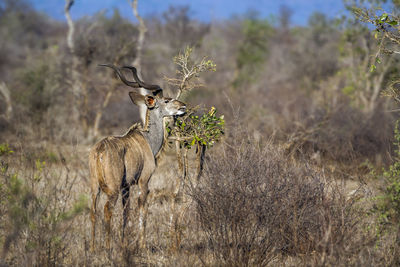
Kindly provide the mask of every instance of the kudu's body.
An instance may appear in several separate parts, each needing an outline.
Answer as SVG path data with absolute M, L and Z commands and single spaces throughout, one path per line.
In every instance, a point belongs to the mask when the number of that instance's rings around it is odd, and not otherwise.
M 137 105 L 143 105 L 147 108 L 145 126 L 133 125 L 124 136 L 113 136 L 107 137 L 99 142 L 91 149 L 89 157 L 89 164 L 91 181 L 92 197 L 91 219 L 92 223 L 92 249 L 94 249 L 96 215 L 97 203 L 101 190 L 107 195 L 108 199 L 104 207 L 104 212 L 107 235 L 107 247 L 110 248 L 111 222 L 113 208 L 118 198 L 120 192 L 122 192 L 123 214 L 123 231 L 122 235 L 124 238 L 124 230 L 128 218 L 129 206 L 129 198 L 130 186 L 134 184 L 138 184 L 139 190 L 138 207 L 139 211 L 139 230 L 140 234 L 139 243 L 143 249 L 145 246 L 145 228 L 147 213 L 146 201 L 148 193 L 148 183 L 156 167 L 156 156 L 162 148 L 164 139 L 164 132 L 163 117 L 167 116 L 180 115 L 185 113 L 185 104 L 174 99 L 162 97 L 162 91 L 159 87 L 156 89 L 149 89 L 155 91 L 154 96 L 148 95 L 144 96 L 135 92 L 129 92 L 131 100 Z M 139 80 L 133 67 L 125 67 L 132 70 L 135 79 L 139 84 L 127 81 L 118 68 L 109 65 L 105 65 L 113 68 L 124 83 L 128 85 L 136 88 L 143 85 L 150 87 Z

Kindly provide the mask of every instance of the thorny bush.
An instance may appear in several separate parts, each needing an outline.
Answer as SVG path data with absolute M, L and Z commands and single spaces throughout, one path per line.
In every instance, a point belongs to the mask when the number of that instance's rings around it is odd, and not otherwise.
M 360 230 L 361 217 L 354 201 L 348 201 L 342 192 L 326 181 L 323 173 L 314 171 L 307 167 L 297 165 L 283 154 L 281 150 L 269 143 L 263 146 L 245 137 L 237 138 L 224 146 L 207 161 L 204 177 L 197 186 L 192 186 L 190 194 L 194 202 L 200 226 L 206 234 L 208 242 L 207 247 L 213 254 L 215 262 L 223 266 L 264 266 L 278 257 L 292 256 L 307 257 L 317 264 L 336 264 L 347 259 L 344 255 L 358 256 L 361 248 L 371 241 L 366 232 Z M 360 233 L 360 239 L 354 238 L 354 232 Z

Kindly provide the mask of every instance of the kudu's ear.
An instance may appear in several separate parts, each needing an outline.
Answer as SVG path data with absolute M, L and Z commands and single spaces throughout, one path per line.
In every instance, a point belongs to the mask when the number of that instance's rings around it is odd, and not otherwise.
M 132 101 L 135 105 L 141 105 L 145 104 L 148 108 L 152 108 L 154 107 L 156 103 L 156 99 L 153 97 L 149 95 L 144 96 L 136 92 L 129 92 L 129 95 Z
M 146 106 L 149 108 L 154 108 L 156 103 L 156 99 L 153 97 L 149 95 L 146 95 L 144 98 Z

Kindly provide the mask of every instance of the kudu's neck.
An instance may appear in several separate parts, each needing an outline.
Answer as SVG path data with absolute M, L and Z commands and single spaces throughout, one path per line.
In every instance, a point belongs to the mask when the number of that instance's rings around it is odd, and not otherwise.
M 151 110 L 147 109 L 146 115 L 146 119 L 145 123 L 144 128 L 147 131 L 143 131 L 143 134 L 145 138 L 146 138 L 150 145 L 153 155 L 156 156 L 158 152 L 159 152 L 163 145 L 164 139 L 164 132 L 163 117 L 159 109 L 157 108 L 156 108 Z

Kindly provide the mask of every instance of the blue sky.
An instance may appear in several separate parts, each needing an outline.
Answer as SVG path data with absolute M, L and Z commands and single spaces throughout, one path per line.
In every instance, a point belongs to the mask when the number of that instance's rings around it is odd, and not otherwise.
M 183 5 L 190 6 L 191 10 L 191 15 L 198 20 L 207 21 L 222 19 L 226 19 L 235 14 L 242 14 L 249 10 L 256 10 L 264 17 L 277 14 L 281 5 L 289 6 L 293 11 L 292 23 L 299 25 L 303 25 L 307 23 L 309 15 L 316 11 L 324 13 L 331 17 L 335 17 L 344 11 L 342 0 L 139 0 L 139 12 L 143 15 L 149 15 L 160 14 L 172 5 Z M 129 0 L 75 0 L 75 5 L 71 11 L 73 18 L 78 18 L 87 15 L 91 15 L 99 11 L 104 10 L 111 11 L 115 8 L 119 9 L 124 17 L 134 20 L 129 4 Z M 60 20 L 64 20 L 63 11 L 65 0 L 30 0 L 36 9 L 48 14 L 52 17 Z

